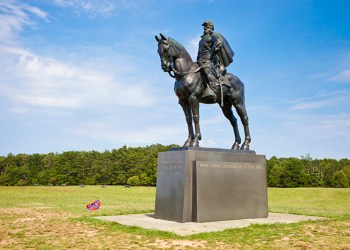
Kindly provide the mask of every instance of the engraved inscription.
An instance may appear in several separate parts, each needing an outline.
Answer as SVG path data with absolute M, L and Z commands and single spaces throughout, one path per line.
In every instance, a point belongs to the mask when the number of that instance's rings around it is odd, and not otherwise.
M 161 172 L 176 172 L 174 173 L 181 172 L 182 170 L 182 161 L 178 159 L 174 159 L 176 160 L 163 160 L 159 162 L 158 167 L 158 171 Z
M 198 167 L 203 168 L 221 168 L 226 169 L 224 168 L 235 169 L 252 169 L 259 170 L 263 169 L 263 165 L 251 163 L 247 163 L 231 162 L 211 162 L 205 161 L 207 162 L 201 161 L 197 161 L 196 163 Z

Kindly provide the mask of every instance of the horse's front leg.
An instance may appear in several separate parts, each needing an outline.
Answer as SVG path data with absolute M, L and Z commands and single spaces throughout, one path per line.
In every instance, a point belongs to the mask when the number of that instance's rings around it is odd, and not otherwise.
M 248 116 L 247 113 L 244 103 L 240 103 L 240 104 L 235 105 L 236 110 L 240 117 L 243 125 L 245 134 L 245 138 L 244 142 L 241 147 L 241 150 L 249 150 L 249 145 L 251 141 L 251 138 L 249 128 Z
M 195 135 L 193 140 L 192 141 L 191 146 L 194 147 L 198 147 L 199 145 L 199 140 L 201 140 L 201 135 L 199 121 L 199 100 L 196 96 L 192 95 L 191 95 L 189 99 L 190 106 L 192 111 L 194 124 L 195 126 Z
M 183 100 L 179 100 L 179 103 L 183 109 L 185 115 L 188 128 L 188 137 L 183 146 L 183 147 L 187 147 L 191 146 L 192 140 L 194 139 L 194 135 L 192 121 L 192 114 L 190 106 L 188 101 Z

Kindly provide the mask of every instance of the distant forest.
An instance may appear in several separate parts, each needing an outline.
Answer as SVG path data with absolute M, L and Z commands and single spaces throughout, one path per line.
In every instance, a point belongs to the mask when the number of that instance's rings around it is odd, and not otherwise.
M 14 155 L 10 153 L 6 156 L 0 156 L 0 185 L 12 186 L 31 185 L 129 185 L 156 186 L 157 160 L 158 152 L 162 152 L 178 146 L 174 145 L 165 146 L 158 144 L 144 147 L 130 147 L 124 146 L 120 148 L 102 152 L 92 151 L 71 151 L 60 153 L 36 154 L 20 154 Z M 350 187 L 350 159 L 344 159 L 339 160 L 331 159 L 313 159 L 309 155 L 299 158 L 281 158 L 273 157 L 267 160 L 267 181 L 269 187 L 334 187 L 343 188 Z

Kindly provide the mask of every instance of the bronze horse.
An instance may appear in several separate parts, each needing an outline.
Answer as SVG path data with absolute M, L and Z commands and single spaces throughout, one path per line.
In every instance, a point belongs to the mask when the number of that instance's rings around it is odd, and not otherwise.
M 197 64 L 195 64 L 189 54 L 183 46 L 172 38 L 160 34 L 160 38 L 155 36 L 158 43 L 158 51 L 161 61 L 161 68 L 170 75 L 176 79 L 175 83 L 174 90 L 179 99 L 179 103 L 183 109 L 187 122 L 189 135 L 183 146 L 186 147 L 198 147 L 202 136 L 201 135 L 199 121 L 199 102 L 211 104 L 220 103 L 220 97 L 218 101 L 212 101 L 204 100 L 202 97 L 207 85 L 200 72 Z M 235 141 L 232 147 L 233 150 L 249 150 L 249 146 L 251 139 L 249 129 L 247 112 L 245 106 L 244 89 L 244 85 L 237 76 L 227 73 L 222 86 L 222 94 L 218 91 L 223 98 L 221 109 L 223 113 L 232 125 L 235 137 Z M 233 105 L 241 119 L 244 128 L 245 136 L 245 140 L 240 148 L 241 139 L 239 133 L 237 121 L 231 110 Z M 192 121 L 196 129 L 194 134 Z

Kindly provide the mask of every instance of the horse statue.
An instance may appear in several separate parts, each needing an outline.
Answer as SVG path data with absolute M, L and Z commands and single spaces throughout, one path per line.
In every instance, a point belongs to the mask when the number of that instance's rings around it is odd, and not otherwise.
M 199 142 L 202 138 L 200 129 L 199 118 L 199 103 L 213 104 L 216 103 L 220 104 L 220 98 L 211 99 L 206 97 L 206 93 L 209 87 L 205 80 L 202 76 L 198 64 L 193 62 L 192 58 L 183 46 L 175 40 L 160 34 L 160 37 L 155 36 L 158 43 L 158 53 L 160 57 L 162 70 L 169 73 L 175 80 L 174 90 L 178 98 L 186 118 L 188 129 L 188 137 L 183 146 L 184 147 L 199 147 Z M 226 73 L 220 89 L 215 94 L 222 97 L 221 108 L 224 115 L 230 122 L 233 128 L 235 137 L 235 141 L 231 149 L 236 150 L 249 150 L 249 146 L 251 139 L 249 129 L 247 112 L 245 106 L 244 85 L 237 76 L 230 73 Z M 245 140 L 240 148 L 241 140 L 238 128 L 237 120 L 232 111 L 232 106 L 234 106 L 238 115 L 239 115 L 244 128 Z M 195 130 L 193 130 L 193 122 Z

